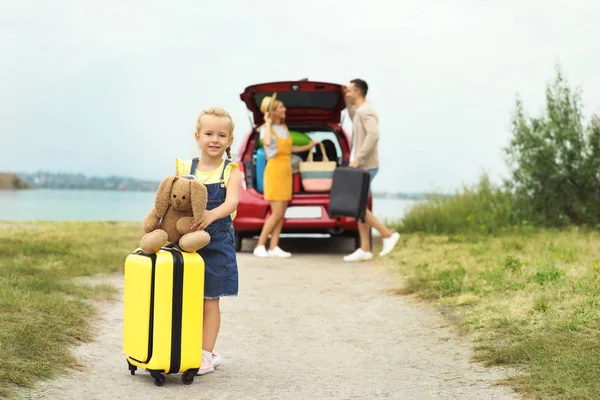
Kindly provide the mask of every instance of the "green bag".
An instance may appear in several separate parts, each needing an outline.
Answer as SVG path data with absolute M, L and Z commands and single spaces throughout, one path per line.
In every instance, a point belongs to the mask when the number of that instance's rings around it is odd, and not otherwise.
M 292 145 L 297 146 L 303 146 L 308 144 L 312 141 L 311 140 L 309 136 L 301 132 L 295 131 L 291 131 L 290 129 L 289 133 L 292 139 Z M 263 147 L 263 144 L 261 139 L 259 139 L 257 145 L 258 148 Z

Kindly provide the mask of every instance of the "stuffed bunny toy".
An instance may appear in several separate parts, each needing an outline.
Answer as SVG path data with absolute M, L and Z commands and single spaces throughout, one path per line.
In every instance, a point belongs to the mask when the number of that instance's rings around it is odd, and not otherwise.
M 143 229 L 147 234 L 141 239 L 140 247 L 143 252 L 149 254 L 158 252 L 167 242 L 178 243 L 182 251 L 189 252 L 194 252 L 206 246 L 210 241 L 210 235 L 203 230 L 195 231 L 189 230 L 192 220 L 199 219 L 206 208 L 207 200 L 207 191 L 205 186 L 196 180 L 172 176 L 166 178 L 161 182 L 157 191 L 154 207 L 143 221 Z

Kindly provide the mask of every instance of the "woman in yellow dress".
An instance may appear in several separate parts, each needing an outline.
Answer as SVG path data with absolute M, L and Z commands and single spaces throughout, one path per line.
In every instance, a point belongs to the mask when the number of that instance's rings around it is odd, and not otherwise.
M 291 137 L 285 124 L 286 108 L 280 100 L 274 100 L 268 96 L 263 99 L 260 109 L 264 116 L 265 123 L 260 130 L 260 137 L 262 141 L 267 161 L 264 173 L 264 198 L 270 202 L 271 214 L 264 224 L 256 247 L 252 253 L 258 257 L 278 257 L 282 258 L 291 257 L 290 253 L 282 250 L 278 245 L 280 235 L 284 221 L 284 216 L 289 202 L 292 198 L 292 178 L 291 153 L 310 150 L 319 142 L 313 141 L 304 146 L 293 146 Z M 266 242 L 271 233 L 269 250 L 266 249 Z

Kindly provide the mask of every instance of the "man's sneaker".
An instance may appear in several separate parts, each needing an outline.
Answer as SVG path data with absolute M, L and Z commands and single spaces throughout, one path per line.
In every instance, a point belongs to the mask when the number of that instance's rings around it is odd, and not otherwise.
M 254 249 L 253 254 L 254 256 L 264 258 L 269 257 L 269 254 L 266 249 L 264 245 L 260 245 L 262 246 L 258 246 Z
M 202 361 L 201 366 L 198 372 L 197 373 L 198 376 L 214 372 L 214 366 L 212 360 L 212 353 L 204 354 L 207 352 L 203 350 L 202 353 Z
M 363 251 L 360 247 L 356 251 L 349 255 L 344 257 L 343 258 L 344 261 L 351 262 L 364 261 L 372 259 L 373 257 L 372 253 Z
M 270 257 L 281 258 L 286 258 L 291 257 L 291 253 L 283 251 L 282 249 L 277 246 L 275 249 L 271 250 L 268 251 L 269 258 Z
M 384 256 L 390 253 L 394 248 L 398 242 L 398 241 L 400 237 L 399 233 L 395 232 L 388 238 L 384 238 L 383 241 L 383 246 L 382 250 L 379 255 L 380 256 Z
M 218 354 L 212 353 L 212 360 L 213 368 L 215 369 L 221 364 L 222 360 L 220 356 Z

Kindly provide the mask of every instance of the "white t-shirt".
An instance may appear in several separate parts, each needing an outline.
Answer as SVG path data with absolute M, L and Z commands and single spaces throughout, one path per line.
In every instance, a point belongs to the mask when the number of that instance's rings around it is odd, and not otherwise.
M 267 159 L 273 158 L 277 152 L 278 147 L 277 141 L 277 137 L 270 132 L 269 133 L 271 136 L 271 143 L 268 147 L 264 145 L 264 139 L 266 132 L 264 125 L 260 131 L 260 138 L 263 142 L 263 146 L 265 151 L 265 155 Z M 287 129 L 284 125 L 273 124 L 271 127 L 280 138 L 284 139 L 290 137 L 289 133 Z
M 364 106 L 364 102 L 363 105 L 362 105 L 355 110 L 354 118 L 352 122 L 353 124 L 353 134 L 352 139 L 354 136 L 354 127 L 356 123 L 356 119 L 358 114 L 358 111 Z M 350 162 L 354 161 L 355 157 L 356 149 L 355 150 L 353 143 L 352 146 L 350 158 Z

